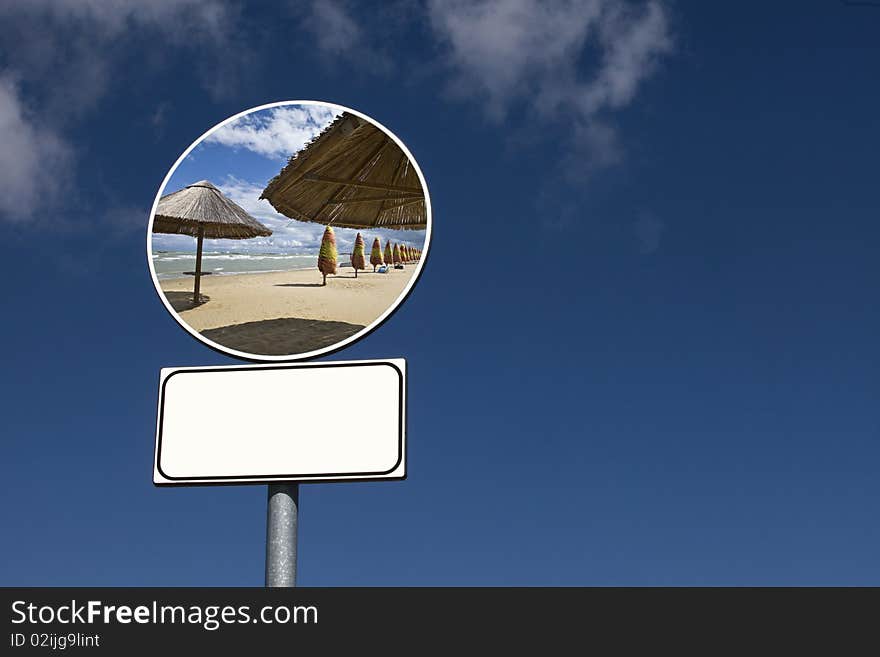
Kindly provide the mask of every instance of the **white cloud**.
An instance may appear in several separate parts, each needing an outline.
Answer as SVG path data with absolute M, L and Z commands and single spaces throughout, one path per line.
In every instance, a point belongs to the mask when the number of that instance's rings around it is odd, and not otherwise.
M 231 37 L 233 13 L 229 4 L 220 0 L 31 0 L 0 3 L 0 17 L 6 36 L 15 35 L 3 53 L 5 70 L 0 70 L 0 150 L 0 190 L 4 191 L 0 204 L 0 219 L 23 221 L 51 208 L 60 191 L 71 187 L 74 176 L 72 149 L 64 137 L 70 123 L 93 111 L 115 83 L 122 79 L 118 76 L 119 54 L 133 39 L 150 39 L 152 56 L 162 57 L 162 51 L 170 46 L 194 50 L 193 64 L 198 70 L 205 69 L 204 86 L 211 94 L 223 94 L 234 77 L 225 46 Z
M 125 236 L 130 233 L 146 231 L 150 215 L 149 210 L 139 206 L 114 204 L 103 212 L 102 218 L 104 229 L 114 236 Z
M 67 187 L 66 171 L 71 159 L 70 149 L 59 136 L 49 129 L 37 125 L 29 115 L 21 100 L 17 85 L 10 77 L 1 77 L 0 83 L 0 150 L 0 215 L 14 222 L 30 219 L 41 210 L 51 205 Z
M 228 4 L 218 0 L 151 0 L 147 2 L 140 0 L 27 0 L 26 2 L 10 3 L 3 8 L 2 14 L 27 14 L 48 17 L 52 19 L 67 21 L 83 21 L 99 26 L 106 36 L 116 36 L 128 30 L 133 24 L 154 28 L 171 35 L 178 40 L 206 35 L 220 36 L 224 31 Z
M 391 61 L 387 54 L 374 45 L 374 41 L 382 39 L 369 39 L 361 25 L 350 13 L 347 3 L 341 0 L 312 0 L 305 8 L 303 16 L 303 25 L 313 34 L 316 44 L 320 50 L 331 58 L 343 59 L 348 63 L 356 64 L 359 69 L 366 69 L 376 73 L 389 73 L 392 67 Z M 399 14 L 399 6 L 373 5 L 368 10 L 379 15 L 379 19 L 370 26 L 375 29 L 370 36 L 377 36 L 375 30 L 388 23 L 395 27 L 392 14 Z
M 328 107 L 317 105 L 300 105 L 302 106 L 279 107 L 246 115 L 222 127 L 207 137 L 205 143 L 216 143 L 235 148 L 243 148 L 271 158 L 285 160 L 298 151 L 325 128 L 338 113 Z
M 657 251 L 660 245 L 661 238 L 666 226 L 663 221 L 648 213 L 643 213 L 634 223 L 633 227 L 639 246 L 639 251 L 644 255 L 652 254 Z
M 349 50 L 364 39 L 360 26 L 348 13 L 342 4 L 334 0 L 313 1 L 310 6 L 310 12 L 306 20 L 307 25 L 313 31 L 319 47 L 326 52 L 333 54 L 340 54 Z
M 595 78 L 580 89 L 582 96 L 580 102 L 584 111 L 590 113 L 606 108 L 616 108 L 624 106 L 632 101 L 640 84 L 654 72 L 661 57 L 671 50 L 672 44 L 666 13 L 660 3 L 652 1 L 647 3 L 640 12 L 628 4 L 619 2 L 608 3 L 599 23 L 598 39 L 603 52 L 601 65 Z
M 44 83 L 46 91 L 41 99 L 42 111 L 60 120 L 93 109 L 116 80 L 115 69 L 119 55 L 133 40 L 147 38 L 150 44 L 149 57 L 162 59 L 162 51 L 170 46 L 192 50 L 194 55 L 191 60 L 196 70 L 201 70 L 204 87 L 213 93 L 219 93 L 235 76 L 230 67 L 227 47 L 234 34 L 232 26 L 235 15 L 230 4 L 219 0 L 29 0 L 0 4 L 0 18 L 8 34 L 16 33 L 15 46 L 6 50 L 6 65 L 32 83 Z
M 447 86 L 452 98 L 481 103 L 490 117 L 498 122 L 522 108 L 544 121 L 568 124 L 574 143 L 565 158 L 569 174 L 582 172 L 583 166 L 600 167 L 619 162 L 623 153 L 613 125 L 613 112 L 630 104 L 673 46 L 668 15 L 662 0 L 499 0 L 427 0 L 423 3 L 401 2 L 356 13 L 348 0 L 311 0 L 300 13 L 320 52 L 330 58 L 341 58 L 363 70 L 387 74 L 393 67 L 387 44 L 408 32 L 414 32 L 425 25 L 441 48 L 432 47 L 431 59 L 410 67 L 416 76 L 440 69 L 447 75 Z
M 573 74 L 573 64 L 601 12 L 602 1 L 592 0 L 548 4 L 533 0 L 482 0 L 474 3 L 461 0 L 431 0 L 428 4 L 430 21 L 436 36 L 446 44 L 450 67 L 457 76 L 462 92 L 476 92 L 482 95 L 493 115 L 502 117 L 511 101 L 524 96 L 537 95 L 547 88 L 558 85 Z
M 150 122 L 154 129 L 157 136 L 163 134 L 164 131 L 168 122 L 168 116 L 171 105 L 169 101 L 160 101 L 155 110 L 150 117 Z
M 631 103 L 641 83 L 654 72 L 662 56 L 670 52 L 672 45 L 666 10 L 655 0 L 638 5 L 622 0 L 570 0 L 547 4 L 538 0 L 481 0 L 474 2 L 459 0 L 429 0 L 428 11 L 433 32 L 446 47 L 446 55 L 453 78 L 451 89 L 458 96 L 480 98 L 492 118 L 501 120 L 516 106 L 523 104 L 545 119 L 569 119 L 585 144 L 594 150 L 599 160 L 617 160 L 616 141 L 603 114 Z M 582 75 L 587 54 L 594 54 L 596 62 L 589 75 Z

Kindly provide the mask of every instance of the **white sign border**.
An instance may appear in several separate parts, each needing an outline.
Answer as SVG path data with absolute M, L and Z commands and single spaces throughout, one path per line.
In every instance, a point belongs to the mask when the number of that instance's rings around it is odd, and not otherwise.
M 301 363 L 256 364 L 228 366 L 172 367 L 161 369 L 160 374 L 157 407 L 157 420 L 154 451 L 153 482 L 156 487 L 204 486 L 247 485 L 288 482 L 295 483 L 318 483 L 384 481 L 401 481 L 406 479 L 407 445 L 407 391 L 406 360 L 401 358 L 352 361 L 336 361 Z M 385 365 L 394 368 L 398 373 L 400 380 L 400 400 L 398 429 L 399 457 L 394 467 L 385 473 L 357 473 L 349 475 L 334 473 L 326 475 L 317 474 L 303 475 L 279 475 L 239 477 L 189 477 L 185 478 L 169 477 L 162 472 L 160 466 L 164 396 L 165 384 L 175 374 L 183 372 L 212 371 L 238 371 L 306 369 L 365 365 Z

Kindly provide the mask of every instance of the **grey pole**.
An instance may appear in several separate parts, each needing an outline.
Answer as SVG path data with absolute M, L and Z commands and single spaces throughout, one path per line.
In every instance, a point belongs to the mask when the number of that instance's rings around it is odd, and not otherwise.
M 298 484 L 281 483 L 268 485 L 267 529 L 265 581 L 266 587 L 294 587 L 296 580 L 297 539 L 297 526 L 299 501 L 298 497 L 299 489 Z

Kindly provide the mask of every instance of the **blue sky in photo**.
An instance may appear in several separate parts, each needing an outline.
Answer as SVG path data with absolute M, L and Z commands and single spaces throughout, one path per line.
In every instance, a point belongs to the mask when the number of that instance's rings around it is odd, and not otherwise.
M 151 482 L 158 380 L 161 367 L 237 364 L 192 339 L 163 308 L 150 277 L 145 241 L 150 209 L 165 174 L 184 150 L 212 126 L 247 109 L 275 101 L 318 99 L 357 109 L 386 126 L 408 146 L 426 177 L 433 205 L 433 233 L 421 279 L 398 311 L 369 337 L 324 360 L 405 357 L 409 365 L 408 481 L 304 485 L 301 492 L 300 583 L 304 585 L 880 585 L 880 361 L 878 148 L 880 141 L 880 9 L 841 2 L 721 3 L 648 0 L 430 0 L 376 4 L 350 1 L 255 3 L 215 0 L 98 3 L 69 0 L 19 0 L 0 5 L 0 238 L 4 279 L 2 416 L 0 585 L 262 585 L 266 492 L 265 486 L 156 489 Z M 236 193 L 275 174 L 285 160 L 211 141 L 174 178 L 211 177 Z M 347 397 L 370 382 L 341 380 L 329 394 L 344 414 Z M 307 410 L 290 401 L 291 429 Z
M 327 105 L 291 104 L 256 110 L 219 127 L 203 139 L 179 164 L 161 193 L 169 194 L 200 180 L 210 180 L 227 196 L 272 231 L 272 236 L 242 240 L 209 239 L 205 241 L 204 250 L 245 253 L 297 253 L 317 255 L 324 229 L 322 225 L 291 220 L 277 212 L 267 200 L 260 200 L 261 193 L 268 183 L 287 163 L 289 159 L 325 129 L 340 112 Z M 397 231 L 379 229 L 362 232 L 368 248 L 377 236 L 383 244 L 389 241 L 423 249 L 426 231 Z M 153 250 L 195 251 L 195 241 L 191 236 L 155 234 L 152 241 Z M 351 252 L 358 230 L 335 227 L 339 253 Z

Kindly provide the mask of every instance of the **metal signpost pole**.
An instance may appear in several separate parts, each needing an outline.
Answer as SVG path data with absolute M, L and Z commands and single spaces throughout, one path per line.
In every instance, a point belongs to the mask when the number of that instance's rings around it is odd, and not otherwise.
M 297 527 L 299 504 L 299 484 L 281 483 L 268 485 L 267 527 L 265 581 L 266 587 L 294 587 L 296 582 L 297 538 Z

